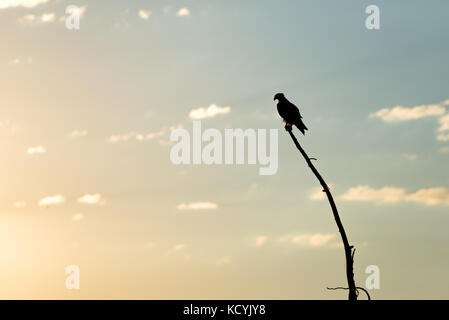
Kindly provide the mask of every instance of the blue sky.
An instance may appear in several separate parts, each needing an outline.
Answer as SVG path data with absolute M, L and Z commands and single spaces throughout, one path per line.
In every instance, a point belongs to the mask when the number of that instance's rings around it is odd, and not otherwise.
M 69 2 L 48 0 L 31 7 L 10 7 L 14 1 L 0 1 L 0 141 L 2 156 L 0 191 L 0 218 L 4 234 L 1 247 L 11 253 L 4 255 L 0 277 L 7 285 L 0 292 L 3 298 L 254 298 L 323 299 L 344 298 L 347 293 L 325 291 L 326 286 L 344 285 L 344 251 L 336 245 L 339 236 L 326 201 L 313 199 L 319 185 L 292 143 L 275 109 L 274 94 L 281 91 L 299 107 L 310 132 L 299 139 L 310 156 L 318 158 L 316 165 L 332 188 L 351 242 L 357 247 L 355 266 L 357 284 L 364 285 L 367 265 L 380 266 L 381 289 L 370 292 L 374 298 L 447 298 L 449 197 L 448 142 L 437 140 L 449 109 L 449 84 L 448 1 L 432 1 L 432 5 L 419 1 L 136 1 L 75 1 L 84 10 L 79 31 L 69 31 L 60 20 Z M 203 128 L 279 128 L 279 171 L 273 176 L 258 176 L 258 166 L 174 166 L 169 159 L 169 127 L 181 126 L 191 131 L 190 110 L 211 106 L 230 107 L 231 112 L 203 120 Z M 79 293 L 64 289 L 65 265 L 78 264 L 84 275 Z M 380 7 L 380 30 L 365 29 L 365 7 L 372 4 Z M 214 202 L 216 210 L 178 210 L 180 203 Z M 65 200 L 46 208 L 39 206 L 39 200 L 59 195 Z M 135 139 L 137 134 L 152 134 L 156 137 L 143 141 Z M 48 22 L 41 22 L 42 14 L 55 14 Z M 31 148 L 42 147 L 46 152 L 30 154 Z M 120 136 L 127 141 L 109 142 L 112 136 Z M 383 108 L 392 118 L 376 116 Z M 34 15 L 32 21 L 23 21 L 25 15 Z M 142 9 L 149 19 L 138 17 Z

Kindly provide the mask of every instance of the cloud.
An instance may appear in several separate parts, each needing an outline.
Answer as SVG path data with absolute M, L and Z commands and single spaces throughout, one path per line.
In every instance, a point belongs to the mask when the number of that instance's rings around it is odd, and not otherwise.
M 331 242 L 336 238 L 336 234 L 325 234 L 317 233 L 315 234 L 308 234 L 288 235 L 280 237 L 279 240 L 282 243 L 286 243 L 303 246 L 312 247 L 335 247 L 335 243 Z
M 144 141 L 151 140 L 164 135 L 166 131 L 166 127 L 160 130 L 160 131 L 144 134 L 133 132 L 122 134 L 113 135 L 108 138 L 107 141 L 111 143 L 123 142 L 128 141 L 132 139 L 139 141 Z
M 150 12 L 152 11 L 149 11 L 141 9 L 141 10 L 138 11 L 138 15 L 141 19 L 146 20 L 148 20 L 152 13 Z
M 86 194 L 79 198 L 78 199 L 77 201 L 80 203 L 92 205 L 97 204 L 104 204 L 105 202 L 105 201 L 100 194 L 96 193 L 98 194 Z
M 20 59 L 16 58 L 12 60 L 11 60 L 9 64 L 12 65 L 16 65 L 20 63 Z
M 444 141 L 449 141 L 449 134 L 440 134 L 435 138 L 439 141 L 446 142 Z
M 84 130 L 76 130 L 72 131 L 69 135 L 71 138 L 75 138 L 84 137 L 88 135 L 88 131 Z
M 75 214 L 72 218 L 72 221 L 79 221 L 83 219 L 84 219 L 84 214 L 80 213 L 77 213 L 79 214 Z
M 21 24 L 25 24 L 24 25 L 33 23 L 35 21 L 36 17 L 34 14 L 27 14 L 22 17 L 20 17 L 16 20 Z
M 444 153 L 449 153 L 449 146 L 444 146 L 446 147 L 443 147 L 439 149 L 439 152 Z
M 37 147 L 32 147 L 28 148 L 27 153 L 31 155 L 37 154 L 41 154 L 46 152 L 46 149 L 44 147 L 40 146 L 35 146 Z
M 449 189 L 443 188 L 430 188 L 428 189 L 423 189 L 419 190 L 414 193 L 407 195 L 405 199 L 407 201 L 411 201 L 415 202 L 422 203 L 429 206 L 442 205 L 449 205 Z
M 31 8 L 48 2 L 48 0 L 0 0 L 0 9 L 14 8 L 17 7 Z
M 40 200 L 38 204 L 41 207 L 48 207 L 54 205 L 61 204 L 65 202 L 65 198 L 61 195 L 54 195 L 56 196 L 52 196 L 46 197 Z
M 129 132 L 131 133 L 121 134 L 113 135 L 108 138 L 108 142 L 114 143 L 123 141 L 127 141 L 132 138 L 135 137 L 136 133 L 134 132 Z
M 179 243 L 175 245 L 164 254 L 167 256 L 169 256 L 174 253 L 178 253 L 185 250 L 188 246 L 187 244 L 183 243 Z M 186 260 L 190 260 L 191 257 L 189 255 L 185 255 Z
M 46 23 L 53 22 L 55 19 L 55 13 L 45 13 L 40 16 L 40 21 L 44 23 Z
M 439 116 L 445 113 L 445 108 L 438 104 L 431 105 L 422 105 L 409 108 L 402 106 L 397 106 L 391 109 L 385 108 L 378 111 L 369 115 L 370 118 L 379 118 L 386 122 L 400 122 L 419 119 L 421 118 L 433 116 Z
M 178 243 L 180 244 L 176 244 L 173 248 L 173 252 L 174 250 L 175 252 L 183 250 L 187 248 L 187 245 L 183 243 Z
M 315 187 L 317 188 L 313 188 L 311 192 L 309 197 L 311 200 L 318 201 L 325 200 L 327 197 L 325 192 L 324 192 L 322 187 Z M 328 185 L 329 189 L 332 189 L 333 185 L 334 184 L 330 184 Z
M 188 8 L 184 7 L 184 8 L 179 9 L 176 15 L 180 17 L 189 16 L 190 16 L 190 10 Z
M 394 123 L 395 122 L 400 122 L 419 119 L 424 117 L 439 116 L 438 122 L 440 126 L 439 126 L 438 130 L 439 134 L 435 138 L 439 141 L 449 141 L 449 134 L 445 134 L 446 131 L 449 131 L 449 114 L 445 114 L 446 110 L 445 106 L 449 106 L 449 99 L 438 104 L 422 105 L 409 108 L 401 106 L 397 106 L 391 109 L 385 108 L 378 111 L 369 115 L 370 118 L 379 118 L 386 122 Z
M 18 201 L 14 203 L 14 206 L 18 208 L 22 208 L 26 207 L 26 202 L 22 201 Z
M 344 194 L 340 198 L 347 201 L 372 201 L 380 203 L 393 203 L 401 201 L 404 197 L 406 193 L 404 189 L 400 188 L 390 187 L 384 187 L 380 189 L 374 189 L 366 185 L 359 185 L 359 186 L 351 188 Z
M 371 201 L 379 203 L 388 203 L 390 204 L 402 202 L 412 202 L 421 203 L 429 206 L 442 205 L 449 205 L 449 189 L 441 187 L 434 188 L 420 189 L 413 193 L 407 193 L 404 188 L 388 187 L 384 187 L 377 190 L 365 185 L 361 185 L 350 189 L 344 194 L 340 198 L 347 201 Z
M 440 118 L 439 117 L 438 123 L 439 121 L 440 126 L 438 130 L 440 132 L 442 132 L 449 131 L 449 114 L 448 114 L 444 116 Z
M 268 239 L 268 237 L 263 235 L 262 235 L 255 237 L 254 242 L 254 246 L 256 247 L 260 247 L 264 245 Z
M 216 203 L 210 202 L 193 202 L 189 203 L 182 203 L 177 206 L 177 209 L 180 210 L 214 210 L 218 208 L 218 206 Z
M 208 118 L 212 118 L 218 115 L 222 114 L 226 114 L 230 113 L 231 109 L 229 106 L 223 107 L 218 106 L 218 105 L 213 104 L 206 108 L 203 108 L 203 107 L 191 110 L 189 114 L 189 118 L 196 120 Z
M 17 22 L 23 25 L 32 25 L 40 23 L 50 23 L 55 21 L 56 19 L 56 15 L 53 11 L 49 13 L 44 13 L 38 17 L 33 14 L 27 14 L 17 19 Z

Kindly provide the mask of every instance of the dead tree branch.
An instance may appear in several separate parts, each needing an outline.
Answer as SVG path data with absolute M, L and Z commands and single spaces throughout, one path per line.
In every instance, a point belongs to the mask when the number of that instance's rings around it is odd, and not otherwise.
M 361 290 L 364 291 L 367 296 L 368 300 L 371 300 L 370 294 L 369 293 L 365 288 L 361 287 L 356 287 L 357 290 Z M 344 287 L 337 287 L 331 288 L 333 287 L 327 287 L 327 290 L 337 290 L 341 289 L 343 290 L 347 290 L 350 288 Z M 358 297 L 358 292 L 357 295 Z
M 337 208 L 332 195 L 330 191 L 328 186 L 313 164 L 311 160 L 306 153 L 299 143 L 292 131 L 292 126 L 287 125 L 285 128 L 290 135 L 294 143 L 306 161 L 309 167 L 316 177 L 322 186 L 323 190 L 326 194 L 333 213 L 334 218 L 341 236 L 342 241 L 344 246 L 346 261 L 346 273 L 348 285 L 349 295 L 348 300 L 357 300 L 357 290 L 354 279 L 353 268 L 353 246 L 350 245 L 347 236 L 340 218 L 338 212 Z

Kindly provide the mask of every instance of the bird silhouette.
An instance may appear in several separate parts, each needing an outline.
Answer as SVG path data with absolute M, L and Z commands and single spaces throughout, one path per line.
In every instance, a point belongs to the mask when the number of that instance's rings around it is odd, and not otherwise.
M 274 96 L 274 100 L 278 100 L 277 109 L 279 114 L 283 119 L 286 124 L 285 127 L 287 131 L 291 126 L 294 125 L 305 135 L 305 130 L 309 130 L 308 129 L 303 122 L 299 109 L 286 98 L 283 93 L 278 93 Z

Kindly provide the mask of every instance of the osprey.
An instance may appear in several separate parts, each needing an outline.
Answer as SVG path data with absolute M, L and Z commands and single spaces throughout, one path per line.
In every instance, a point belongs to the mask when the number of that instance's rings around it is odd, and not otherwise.
M 309 130 L 302 121 L 302 117 L 300 113 L 298 108 L 293 104 L 287 100 L 283 93 L 278 93 L 274 96 L 274 100 L 278 100 L 277 109 L 279 114 L 283 119 L 286 124 L 286 130 L 290 126 L 295 125 L 305 136 L 305 130 Z

